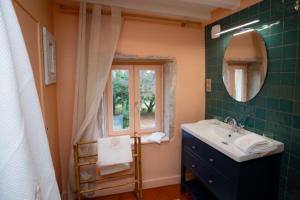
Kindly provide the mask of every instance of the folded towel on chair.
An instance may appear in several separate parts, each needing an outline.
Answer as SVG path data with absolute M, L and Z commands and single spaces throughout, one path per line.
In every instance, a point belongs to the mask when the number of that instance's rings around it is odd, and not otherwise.
M 101 175 L 106 175 L 115 173 L 130 169 L 130 165 L 129 163 L 125 163 L 123 164 L 118 164 L 110 166 L 106 166 L 100 167 L 100 170 L 99 171 Z
M 128 135 L 126 136 L 119 136 L 115 137 L 99 138 L 98 141 L 98 157 L 97 166 L 100 167 L 100 171 L 101 175 L 109 174 L 129 169 L 129 163 L 133 161 L 131 147 L 131 143 L 130 136 Z

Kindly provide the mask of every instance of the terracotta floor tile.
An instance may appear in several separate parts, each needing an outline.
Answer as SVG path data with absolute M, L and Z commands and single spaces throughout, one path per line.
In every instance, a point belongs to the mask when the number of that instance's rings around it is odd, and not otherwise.
M 169 185 L 171 186 L 166 186 L 162 187 L 147 189 L 143 191 L 144 200 L 191 200 L 191 199 L 187 194 L 181 195 L 180 192 L 180 185 Z M 127 193 L 123 193 L 115 195 L 111 195 L 102 197 L 94 198 L 91 200 L 136 200 L 133 192 L 129 192 Z

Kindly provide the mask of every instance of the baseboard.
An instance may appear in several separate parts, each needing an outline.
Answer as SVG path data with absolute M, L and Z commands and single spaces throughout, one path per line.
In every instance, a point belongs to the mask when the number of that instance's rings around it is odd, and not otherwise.
M 163 177 L 151 179 L 145 180 L 143 182 L 143 189 L 146 189 L 160 187 L 170 185 L 179 184 L 180 182 L 180 175 L 174 175 L 176 176 Z
M 143 180 L 143 189 L 146 189 L 159 187 L 177 184 L 181 183 L 180 182 L 180 175 L 176 175 L 174 176 L 162 177 L 153 179 Z M 131 186 L 127 187 L 124 187 L 112 189 L 104 190 L 100 192 L 96 192 L 95 197 L 98 196 L 103 196 L 121 193 L 133 191 L 133 187 L 129 187 Z M 62 200 L 67 200 L 67 193 L 62 193 Z

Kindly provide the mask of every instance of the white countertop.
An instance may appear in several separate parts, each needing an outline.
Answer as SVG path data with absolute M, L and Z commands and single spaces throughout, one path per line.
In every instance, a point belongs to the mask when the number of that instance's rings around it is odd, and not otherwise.
M 232 142 L 228 142 L 227 144 L 223 144 L 225 138 L 219 137 L 212 133 L 212 129 L 218 128 L 219 129 L 230 129 L 229 125 L 217 120 L 214 119 L 210 120 L 203 120 L 196 123 L 182 124 L 181 127 L 184 130 L 202 141 L 215 149 L 229 157 L 238 162 L 242 162 L 254 159 L 271 155 L 279 153 L 284 151 L 284 144 L 278 141 L 268 138 L 264 137 L 275 144 L 278 147 L 273 151 L 268 153 L 262 154 L 253 154 L 246 153 L 237 148 Z M 243 129 L 239 133 L 243 135 L 247 134 L 254 133 Z M 260 136 L 263 137 L 265 136 Z

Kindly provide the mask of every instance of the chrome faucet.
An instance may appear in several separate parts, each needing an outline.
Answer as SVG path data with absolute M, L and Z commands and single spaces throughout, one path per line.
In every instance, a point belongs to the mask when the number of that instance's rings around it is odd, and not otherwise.
M 228 124 L 232 127 L 233 131 L 238 133 L 240 130 L 244 128 L 244 126 L 240 124 L 238 124 L 236 120 L 232 117 L 229 116 L 225 118 L 224 122 Z

